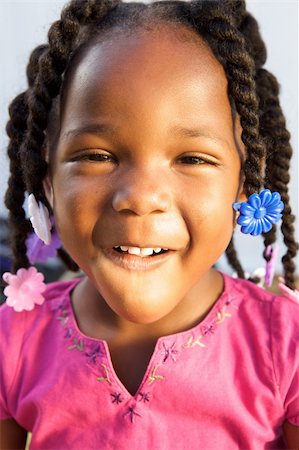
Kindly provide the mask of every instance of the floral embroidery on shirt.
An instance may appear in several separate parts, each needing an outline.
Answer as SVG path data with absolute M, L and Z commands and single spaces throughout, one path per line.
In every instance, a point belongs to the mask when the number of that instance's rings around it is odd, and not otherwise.
M 202 343 L 201 340 L 204 336 L 201 335 L 197 338 L 195 340 L 193 336 L 190 336 L 186 344 L 185 345 L 186 348 L 193 348 L 195 346 L 205 347 L 205 344 Z
M 200 329 L 202 334 L 195 338 L 195 337 L 191 335 L 186 342 L 183 347 L 188 348 L 192 348 L 198 346 L 202 348 L 206 348 L 206 344 L 202 342 L 202 340 L 215 333 L 218 325 L 222 324 L 226 319 L 233 316 L 227 310 L 228 306 L 232 306 L 237 309 L 239 307 L 235 303 L 233 297 L 229 297 L 225 302 L 225 304 L 216 312 L 215 316 L 211 321 L 200 326 Z
M 62 309 L 60 314 L 57 318 L 57 320 L 61 322 L 62 326 L 65 326 L 67 323 L 69 319 L 69 316 L 66 310 Z M 60 307 L 59 309 L 61 309 Z
M 133 422 L 134 424 L 135 417 L 142 417 L 137 411 L 136 413 L 135 407 L 132 406 L 128 408 L 128 412 L 124 414 L 124 417 L 129 417 L 132 424 Z
M 201 327 L 202 332 L 203 336 L 209 335 L 210 334 L 214 334 L 214 333 L 216 329 L 216 321 L 215 321 Z
M 224 305 L 224 308 L 220 311 L 217 312 L 217 324 L 223 323 L 224 321 L 227 317 L 231 317 L 231 314 L 226 312 L 226 308 Z
M 163 363 L 165 363 L 169 358 L 173 360 L 172 361 L 176 362 L 176 355 L 178 354 L 178 350 L 175 348 L 174 347 L 175 343 L 174 342 L 171 346 L 167 347 L 165 343 L 163 341 L 163 345 L 164 349 L 161 352 L 163 356 L 164 354 Z
M 238 309 L 239 307 L 239 306 L 237 302 L 235 297 L 230 296 L 226 301 L 225 304 L 227 306 L 231 305 L 234 309 Z
M 81 352 L 85 351 L 84 350 L 84 340 L 82 339 L 77 339 L 75 336 L 72 341 L 74 343 L 68 347 L 68 350 L 71 350 L 76 349 Z
M 99 344 L 98 344 L 90 351 L 85 353 L 86 356 L 88 360 L 91 364 L 96 364 L 98 361 L 103 355 L 102 346 Z
M 108 369 L 106 365 L 102 363 L 101 366 L 105 374 L 104 378 L 103 376 L 101 376 L 97 377 L 97 381 L 102 382 L 102 381 L 106 381 L 108 384 L 112 384 L 112 382 L 111 382 Z
M 112 403 L 117 404 L 117 405 L 123 402 L 123 398 L 121 394 L 122 393 L 120 393 L 115 392 L 110 394 L 112 398 Z
M 138 395 L 138 401 L 141 401 L 145 403 L 150 401 L 151 395 L 149 392 L 140 392 Z
M 154 382 L 158 380 L 164 380 L 165 377 L 162 375 L 157 374 L 156 371 L 160 365 L 161 364 L 159 364 L 155 366 L 151 374 L 148 378 L 148 384 L 152 384 Z
M 99 369 L 100 367 L 104 373 L 104 376 L 97 376 L 96 380 L 100 382 L 105 381 L 109 384 L 112 384 L 107 367 L 104 363 L 99 364 L 99 361 L 103 355 L 102 344 L 98 343 L 91 347 L 88 340 L 81 337 L 76 337 L 76 331 L 71 327 L 65 327 L 68 323 L 69 319 L 69 314 L 63 305 L 59 305 L 59 307 L 55 310 L 58 311 L 57 321 L 58 319 L 65 330 L 64 338 L 70 340 L 70 344 L 67 348 L 70 350 L 76 350 L 82 353 L 84 353 L 87 359 L 88 363 L 95 366 L 99 365 Z M 87 348 L 88 344 L 91 348 Z
M 69 338 L 72 337 L 74 330 L 70 327 L 71 328 L 67 328 L 64 336 L 65 338 Z

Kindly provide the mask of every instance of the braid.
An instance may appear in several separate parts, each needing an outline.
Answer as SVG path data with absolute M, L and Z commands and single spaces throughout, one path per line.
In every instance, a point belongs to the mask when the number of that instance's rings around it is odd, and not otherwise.
M 262 66 L 266 60 L 266 48 L 260 36 L 257 22 L 246 10 L 245 0 L 230 0 L 227 5 L 229 10 L 232 11 L 235 25 L 241 32 L 245 38 L 245 42 L 247 50 L 253 58 L 256 67 Z M 237 273 L 240 278 L 245 278 L 244 272 L 237 257 L 237 253 L 234 247 L 233 238 L 226 250 L 226 256 L 229 263 Z M 260 86 L 256 85 L 257 93 Z M 275 230 L 275 224 L 274 226 L 271 231 Z M 265 255 L 263 256 L 267 259 L 270 259 Z M 252 279 L 250 280 L 254 282 L 256 280 Z M 274 239 L 275 241 L 275 234 Z
M 243 269 L 238 259 L 236 251 L 234 247 L 233 236 L 226 250 L 226 257 L 228 262 L 231 266 L 236 272 L 239 278 L 245 278 L 245 274 Z
M 57 252 L 61 260 L 65 265 L 68 269 L 74 272 L 78 271 L 79 269 L 78 265 L 76 264 L 64 249 L 60 248 Z
M 293 259 L 296 255 L 298 246 L 295 241 L 293 224 L 296 219 L 292 214 L 289 202 L 288 190 L 290 161 L 292 154 L 292 150 L 289 142 L 290 135 L 285 126 L 285 119 L 282 112 L 279 101 L 279 87 L 276 78 L 269 72 L 261 68 L 266 60 L 266 49 L 261 37 L 256 20 L 247 12 L 240 25 L 240 29 L 246 39 L 248 48 L 254 59 L 257 71 L 256 76 L 257 93 L 259 98 L 260 106 L 260 132 L 261 136 L 264 140 L 267 151 L 265 165 L 265 187 L 271 190 L 280 192 L 283 201 L 285 206 L 283 213 L 281 229 L 284 237 L 284 242 L 287 248 L 287 253 L 282 259 L 286 284 L 291 288 L 295 289 L 295 282 L 294 278 L 295 266 Z M 276 225 L 271 230 L 264 235 L 264 241 L 265 247 L 274 243 L 276 239 Z M 264 252 L 264 259 L 269 260 Z
M 20 267 L 28 267 L 29 264 L 26 255 L 26 248 L 25 241 L 27 234 L 30 229 L 30 225 L 26 219 L 23 207 L 25 196 L 25 190 L 19 156 L 19 146 L 22 141 L 26 127 L 26 117 L 28 113 L 26 98 L 26 91 L 16 97 L 9 106 L 9 111 L 10 119 L 6 127 L 6 131 L 10 139 L 7 152 L 10 160 L 10 176 L 8 182 L 8 188 L 5 197 L 5 204 L 9 211 L 9 215 L 8 219 L 10 231 L 10 237 L 14 263 L 13 271 Z
M 298 249 L 298 245 L 295 241 L 294 232 L 294 225 L 295 217 L 293 216 L 289 202 L 288 185 L 290 178 L 289 173 L 290 161 L 292 154 L 292 150 L 289 142 L 290 135 L 285 126 L 285 120 L 279 102 L 278 95 L 279 89 L 278 84 L 274 76 L 264 69 L 260 69 L 257 74 L 259 89 L 259 94 L 261 101 L 261 134 L 265 137 L 268 149 L 266 161 L 265 178 L 265 186 L 275 191 L 279 191 L 285 206 L 283 212 L 281 229 L 284 237 L 284 242 L 287 248 L 287 252 L 282 259 L 285 274 L 284 275 L 286 284 L 291 288 L 295 289 L 295 280 L 294 278 L 295 266 L 293 259 L 296 255 Z M 275 228 L 268 233 L 264 237 L 265 246 L 272 244 L 275 240 Z
M 246 6 L 244 0 L 237 0 L 239 1 L 232 0 L 233 5 L 233 13 L 235 24 L 244 37 L 248 51 L 252 57 L 254 61 L 256 70 L 260 68 L 265 64 L 267 56 L 267 51 L 264 43 L 261 37 L 258 24 L 255 18 L 251 14 L 246 11 Z
M 8 156 L 10 160 L 10 176 L 8 182 L 8 188 L 5 197 L 5 204 L 9 211 L 9 215 L 8 219 L 10 230 L 10 236 L 13 259 L 13 270 L 17 270 L 20 267 L 29 267 L 29 262 L 26 255 L 26 238 L 28 233 L 31 229 L 30 221 L 26 219 L 25 212 L 23 208 L 23 204 L 25 199 L 25 185 L 24 183 L 19 149 L 23 141 L 27 128 L 26 122 L 28 115 L 27 90 L 17 96 L 11 103 L 9 107 L 9 113 L 10 119 L 7 124 L 6 129 L 7 134 L 10 139 L 8 147 Z M 32 85 L 36 76 L 37 70 L 38 60 L 45 48 L 44 46 L 38 46 L 32 53 L 27 68 L 27 74 L 28 84 Z

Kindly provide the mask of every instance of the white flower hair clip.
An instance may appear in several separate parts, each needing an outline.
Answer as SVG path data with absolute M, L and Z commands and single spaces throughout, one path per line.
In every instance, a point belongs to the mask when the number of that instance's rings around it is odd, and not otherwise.
M 33 193 L 28 196 L 28 207 L 30 218 L 31 223 L 34 230 L 39 239 L 43 241 L 47 245 L 49 245 L 51 241 L 51 229 L 52 227 L 50 219 L 48 209 L 40 201 L 38 204 Z

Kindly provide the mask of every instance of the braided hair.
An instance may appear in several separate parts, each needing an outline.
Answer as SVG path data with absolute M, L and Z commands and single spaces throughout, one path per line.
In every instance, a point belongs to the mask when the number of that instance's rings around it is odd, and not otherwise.
M 244 179 L 244 190 L 247 196 L 260 190 L 262 186 L 279 191 L 285 206 L 281 228 L 287 251 L 282 259 L 286 284 L 294 290 L 294 259 L 298 247 L 294 238 L 294 220 L 289 203 L 288 189 L 289 175 L 289 163 L 292 153 L 283 115 L 279 104 L 277 80 L 262 67 L 266 59 L 266 51 L 255 20 L 246 10 L 245 0 L 198 0 L 189 2 L 177 1 L 158 1 L 150 4 L 134 3 L 124 3 L 120 0 L 72 0 L 62 11 L 61 18 L 50 27 L 48 34 L 48 43 L 35 49 L 32 54 L 27 69 L 28 89 L 13 100 L 9 108 L 10 119 L 6 128 L 10 140 L 8 150 L 11 174 L 5 199 L 6 205 L 10 212 L 9 218 L 11 231 L 14 269 L 30 266 L 26 256 L 26 238 L 32 227 L 24 215 L 23 204 L 26 192 L 32 193 L 51 210 L 44 193 L 43 184 L 48 168 L 45 158 L 45 147 L 49 128 L 63 98 L 64 89 L 67 84 L 68 74 L 85 51 L 101 39 L 117 30 L 132 32 L 139 27 L 148 29 L 160 24 L 171 23 L 185 26 L 201 36 L 208 44 L 225 71 L 228 82 L 228 95 L 233 110 L 239 114 L 242 131 L 241 137 L 245 147 L 246 157 L 243 165 Z M 228 261 L 241 278 L 245 278 L 232 239 L 226 251 Z M 62 248 L 58 253 L 68 267 L 74 270 L 76 265 Z M 263 238 L 266 246 L 275 242 L 276 227 Z

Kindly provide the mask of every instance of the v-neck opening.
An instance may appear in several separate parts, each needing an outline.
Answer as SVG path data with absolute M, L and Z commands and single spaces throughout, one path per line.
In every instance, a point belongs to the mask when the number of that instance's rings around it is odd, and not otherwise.
M 109 346 L 106 340 L 91 337 L 83 333 L 79 327 L 74 313 L 71 296 L 73 290 L 82 279 L 76 279 L 68 286 L 63 297 L 63 306 L 65 310 L 64 314 L 67 314 L 67 321 L 69 329 L 75 330 L 76 337 L 73 337 L 74 347 L 77 345 L 77 349 L 84 353 L 85 348 L 85 355 L 88 356 L 87 363 L 96 375 L 99 375 L 99 368 L 109 371 L 109 375 L 113 380 L 106 378 L 106 382 L 113 383 L 117 386 L 128 399 L 137 399 L 145 386 L 153 379 L 164 379 L 163 375 L 158 375 L 155 370 L 163 367 L 163 345 L 166 353 L 171 347 L 166 347 L 167 343 L 175 344 L 179 347 L 185 347 L 181 343 L 185 342 L 187 347 L 190 340 L 192 346 L 192 336 L 196 336 L 199 332 L 202 337 L 205 333 L 200 330 L 209 329 L 209 324 L 212 323 L 211 318 L 217 316 L 225 304 L 229 305 L 228 298 L 228 284 L 232 282 L 222 273 L 224 284 L 223 291 L 203 320 L 194 326 L 187 330 L 159 337 L 156 342 L 145 371 L 136 391 L 134 395 L 129 391 L 116 372 L 113 364 Z M 94 364 L 98 357 L 100 359 L 99 364 Z

